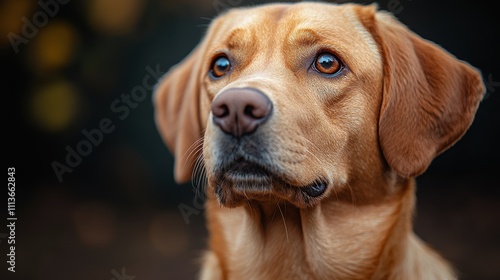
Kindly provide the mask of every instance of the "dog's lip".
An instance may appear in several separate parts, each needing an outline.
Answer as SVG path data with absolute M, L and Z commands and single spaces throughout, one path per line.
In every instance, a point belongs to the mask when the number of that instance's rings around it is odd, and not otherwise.
M 243 159 L 239 159 L 230 165 L 231 167 L 225 172 L 229 174 L 237 176 L 239 175 L 243 175 L 259 177 L 271 177 L 271 173 L 267 168 L 260 164 L 244 160 Z
M 229 168 L 220 174 L 224 179 L 233 181 L 238 188 L 243 188 L 260 185 L 261 189 L 270 189 L 263 185 L 271 184 L 272 181 L 278 182 L 282 182 L 290 188 L 299 190 L 306 195 L 312 198 L 316 198 L 321 196 L 326 191 L 327 183 L 325 180 L 319 179 L 308 185 L 298 186 L 288 183 L 277 172 L 273 172 L 271 167 L 268 167 L 262 164 L 249 161 L 240 158 L 231 163 Z
M 326 186 L 327 188 L 326 182 L 322 181 L 323 180 L 319 180 L 311 184 L 306 186 L 302 188 L 301 187 L 302 192 L 303 192 L 311 197 L 318 197 L 322 195 L 326 190 Z

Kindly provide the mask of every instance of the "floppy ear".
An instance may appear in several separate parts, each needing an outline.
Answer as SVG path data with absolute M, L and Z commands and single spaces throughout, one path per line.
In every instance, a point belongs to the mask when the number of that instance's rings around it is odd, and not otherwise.
M 438 46 L 417 36 L 389 14 L 384 12 L 375 12 L 374 6 L 362 8 L 357 12 L 361 20 L 376 40 L 383 58 L 383 96 L 379 119 L 379 140 L 383 154 L 390 167 L 401 176 L 412 177 L 423 173 L 435 157 L 459 140 L 471 124 L 480 101 L 484 93 L 484 87 L 480 73 L 468 64 L 459 60 Z
M 180 63 L 171 68 L 169 72 L 163 77 L 157 86 L 154 93 L 155 117 L 157 126 L 164 141 L 175 157 L 174 178 L 179 183 L 190 181 L 194 163 L 199 154 L 200 150 L 193 145 L 201 138 L 200 103 L 201 88 L 200 83 L 201 78 L 200 47 L 198 47 L 186 58 Z

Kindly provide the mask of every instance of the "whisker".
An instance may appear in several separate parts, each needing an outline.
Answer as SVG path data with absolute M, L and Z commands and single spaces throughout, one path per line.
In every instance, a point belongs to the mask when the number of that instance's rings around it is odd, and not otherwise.
M 309 154 L 320 164 L 323 162 L 307 147 L 304 148 L 306 148 L 305 151 Z M 317 144 L 314 143 L 310 140 L 304 137 L 301 139 L 303 139 L 309 143 L 311 145 L 312 145 L 315 150 L 317 151 L 321 150 L 315 145 Z
M 250 201 L 246 200 L 246 202 L 247 204 L 250 209 L 250 214 L 253 218 L 254 215 L 253 210 L 254 212 L 252 205 L 251 206 Z
M 279 205 L 279 203 L 277 203 L 278 208 L 282 218 L 285 230 L 286 238 L 287 242 L 289 242 L 288 230 L 287 228 L 286 221 L 285 221 L 283 213 Z
M 200 19 L 210 21 L 211 21 L 215 18 L 207 17 L 200 17 Z
M 202 136 L 191 145 L 186 151 L 181 158 L 180 161 L 181 162 L 185 165 L 192 161 L 191 160 L 193 156 L 197 156 L 197 154 L 201 151 L 203 147 L 204 137 Z
M 195 193 L 195 197 L 197 198 L 201 198 L 202 196 L 201 197 L 202 192 L 203 192 L 206 198 L 206 183 L 207 185 L 206 170 L 204 164 L 203 158 L 200 154 L 196 160 L 195 167 L 192 176 L 192 185 Z
M 198 157 L 194 164 L 193 171 L 191 175 L 191 178 L 192 186 L 195 187 L 195 183 L 198 175 L 199 175 L 200 169 L 200 158 Z
M 198 174 L 199 176 L 200 174 L 200 172 L 203 167 L 203 163 L 201 157 L 201 155 L 199 155 L 195 161 L 192 174 L 191 175 L 191 180 L 193 185 L 193 187 L 196 182 Z
M 274 218 L 277 211 L 277 210 L 275 207 L 273 214 L 271 218 L 271 221 L 274 221 Z
M 348 187 L 350 191 L 352 202 L 353 205 L 356 206 L 356 200 L 355 193 L 350 185 L 351 184 L 347 184 Z

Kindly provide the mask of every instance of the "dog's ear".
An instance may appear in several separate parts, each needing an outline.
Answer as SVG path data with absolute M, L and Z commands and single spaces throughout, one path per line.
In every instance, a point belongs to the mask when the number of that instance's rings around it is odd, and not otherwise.
M 409 30 L 391 15 L 385 12 L 376 12 L 375 6 L 358 8 L 359 18 L 377 41 L 383 60 L 383 95 L 379 118 L 379 141 L 384 156 L 390 167 L 401 176 L 408 177 L 417 176 L 424 172 L 435 157 L 455 143 L 465 132 L 471 124 L 480 101 L 485 90 L 480 73 L 468 64 L 459 60 L 438 46 L 423 39 Z
M 157 126 L 164 141 L 175 157 L 174 177 L 177 182 L 181 183 L 189 181 L 193 170 L 194 164 L 200 152 L 201 139 L 200 102 L 201 91 L 203 90 L 200 83 L 201 79 L 201 51 L 199 46 L 187 57 L 183 61 L 171 68 L 169 72 L 163 77 L 157 86 L 154 93 L 155 117 Z

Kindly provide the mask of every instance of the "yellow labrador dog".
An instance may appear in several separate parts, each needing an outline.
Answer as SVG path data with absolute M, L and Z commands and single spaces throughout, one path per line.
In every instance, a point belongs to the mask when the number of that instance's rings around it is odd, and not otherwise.
M 412 231 L 415 186 L 414 178 L 424 172 L 434 158 L 455 143 L 469 127 L 484 92 L 484 86 L 479 71 L 457 59 L 438 46 L 417 36 L 389 14 L 372 6 L 300 3 L 296 4 L 276 4 L 230 10 L 212 22 L 204 39 L 186 59 L 176 66 L 162 79 L 155 92 L 156 122 L 164 140 L 176 157 L 175 178 L 179 183 L 190 180 L 197 157 L 204 163 L 207 180 L 206 214 L 210 233 L 209 249 L 204 258 L 201 279 L 456 279 L 453 269 L 436 253 L 424 244 Z

